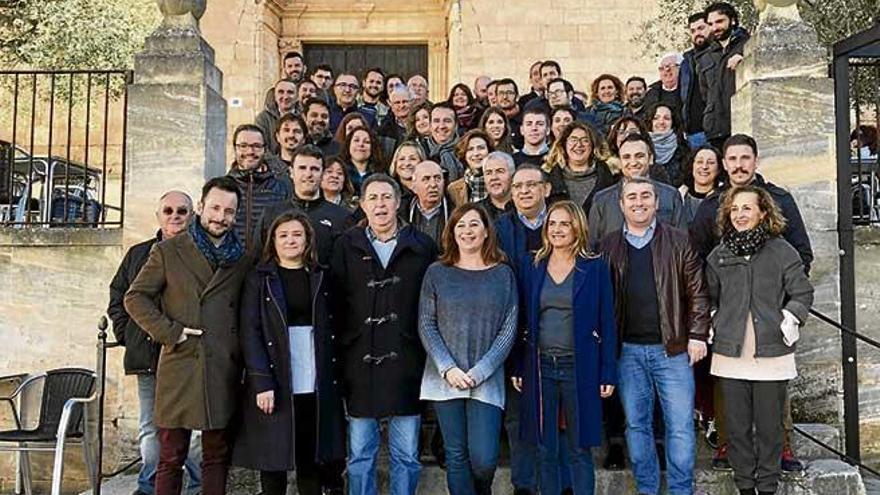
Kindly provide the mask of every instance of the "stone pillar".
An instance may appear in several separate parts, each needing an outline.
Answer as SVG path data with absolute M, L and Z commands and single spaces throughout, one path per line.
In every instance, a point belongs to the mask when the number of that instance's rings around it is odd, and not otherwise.
M 768 180 L 789 190 L 794 195 L 805 221 L 815 255 L 810 278 L 815 287 L 815 308 L 839 320 L 838 241 L 836 230 L 836 181 L 833 82 L 827 75 L 827 51 L 818 43 L 816 32 L 800 18 L 796 6 L 778 7 L 768 4 L 761 13 L 760 22 L 745 49 L 744 59 L 737 70 L 737 91 L 732 100 L 733 132 L 750 134 L 756 139 L 759 149 L 759 172 Z M 797 354 L 800 377 L 792 383 L 793 414 L 796 422 L 822 422 L 840 426 L 842 422 L 842 388 L 840 335 L 837 330 L 815 319 L 810 319 L 806 328 L 802 329 Z
M 160 7 L 165 15 L 162 25 L 147 38 L 144 49 L 135 59 L 134 83 L 129 87 L 125 221 L 124 243 L 127 247 L 152 235 L 156 229 L 155 210 L 157 198 L 168 189 L 178 189 L 190 194 L 196 202 L 206 179 L 224 174 L 226 169 L 226 103 L 222 95 L 222 73 L 214 64 L 214 51 L 201 36 L 197 23 L 205 8 L 205 0 L 174 1 L 160 0 Z M 191 3 L 190 9 L 175 10 L 179 5 Z M 172 4 L 171 8 L 162 4 Z

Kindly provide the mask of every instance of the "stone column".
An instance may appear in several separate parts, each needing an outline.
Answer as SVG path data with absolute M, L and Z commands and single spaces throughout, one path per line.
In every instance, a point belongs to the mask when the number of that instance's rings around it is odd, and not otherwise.
M 737 91 L 732 100 L 733 132 L 750 134 L 756 139 L 759 149 L 759 174 L 792 192 L 803 215 L 815 255 L 810 278 L 815 287 L 815 308 L 839 320 L 838 241 L 836 230 L 836 181 L 833 82 L 827 75 L 827 51 L 818 43 L 816 32 L 800 19 L 796 5 L 780 7 L 768 4 L 761 13 L 760 22 L 745 49 L 745 57 L 737 71 Z M 795 422 L 821 422 L 840 426 L 842 422 L 842 388 L 840 336 L 837 330 L 812 318 L 802 331 L 797 353 L 800 376 L 791 386 Z M 776 0 L 774 4 L 792 4 Z
M 201 187 L 207 179 L 224 174 L 226 167 L 225 147 L 226 139 L 226 103 L 222 95 L 222 73 L 214 64 L 214 51 L 201 36 L 197 22 L 204 12 L 206 0 L 159 0 L 160 8 L 165 16 L 162 25 L 147 38 L 144 50 L 135 57 L 134 83 L 129 87 L 125 221 L 124 243 L 127 247 L 152 235 L 156 229 L 154 213 L 158 196 L 171 188 L 189 193 L 197 203 Z

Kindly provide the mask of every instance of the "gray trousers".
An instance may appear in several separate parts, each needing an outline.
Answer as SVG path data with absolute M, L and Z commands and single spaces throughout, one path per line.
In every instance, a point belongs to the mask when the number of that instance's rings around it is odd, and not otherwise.
M 776 492 L 781 470 L 780 461 L 783 446 L 783 414 L 788 381 L 753 381 L 723 378 L 718 378 L 724 397 L 724 414 L 727 427 L 729 447 L 729 461 L 734 473 L 735 486 L 739 489 L 757 488 L 759 491 Z

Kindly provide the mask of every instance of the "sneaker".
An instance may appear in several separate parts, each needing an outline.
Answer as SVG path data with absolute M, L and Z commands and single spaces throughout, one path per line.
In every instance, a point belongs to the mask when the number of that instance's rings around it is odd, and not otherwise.
M 794 456 L 790 446 L 784 446 L 781 459 L 781 467 L 783 472 L 790 473 L 800 473 L 804 471 L 803 463 Z
M 718 433 L 716 428 L 714 418 L 704 422 L 704 430 L 705 432 L 704 437 L 710 447 L 714 449 L 718 449 Z
M 712 469 L 716 471 L 732 471 L 728 458 L 728 444 L 724 443 L 718 448 L 713 456 L 712 463 Z
M 619 444 L 609 444 L 607 454 L 603 464 L 604 469 L 608 470 L 617 471 L 625 469 L 625 459 L 623 446 Z

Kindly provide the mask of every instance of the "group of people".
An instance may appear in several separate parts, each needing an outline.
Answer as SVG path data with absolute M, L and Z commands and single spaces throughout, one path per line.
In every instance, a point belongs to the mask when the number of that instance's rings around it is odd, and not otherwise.
M 795 345 L 813 300 L 810 241 L 793 196 L 758 175 L 758 145 L 749 135 L 730 135 L 730 96 L 747 34 L 730 4 L 716 3 L 689 18 L 693 49 L 660 58 L 658 83 L 602 75 L 593 80 L 587 105 L 552 59 L 530 67 L 531 92 L 521 96 L 513 79 L 477 78 L 473 88 L 456 83 L 445 102 L 431 104 L 425 77 L 400 78 L 373 67 L 359 77 L 319 64 L 309 68 L 298 52 L 284 56 L 285 77 L 269 90 L 264 111 L 232 134 L 235 159 L 227 175 L 208 180 L 196 205 L 185 192 L 173 190 L 159 198 L 157 236 L 130 248 L 111 286 L 110 312 L 117 340 L 126 346 L 125 372 L 138 375 L 142 468 L 136 494 L 180 494 L 186 472 L 189 492 L 224 494 L 229 464 L 259 470 L 263 494 L 286 494 L 288 473 L 295 470 L 298 493 L 378 494 L 376 471 L 384 424 L 390 453 L 390 491 L 396 495 L 415 494 L 419 479 L 422 417 L 429 413 L 439 424 L 438 450 L 452 495 L 491 493 L 503 429 L 510 447 L 511 479 L 516 494 L 594 493 L 594 450 L 605 446 L 604 467 L 623 470 L 627 456 L 640 494 L 659 494 L 663 469 L 669 493 L 692 494 L 698 425 L 716 449 L 713 467 L 733 470 L 741 494 L 775 493 L 781 472 L 803 468 L 791 452 L 787 382 L 796 376 Z M 191 448 L 193 432 L 199 432 L 201 449 Z

